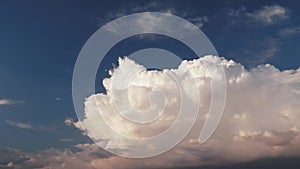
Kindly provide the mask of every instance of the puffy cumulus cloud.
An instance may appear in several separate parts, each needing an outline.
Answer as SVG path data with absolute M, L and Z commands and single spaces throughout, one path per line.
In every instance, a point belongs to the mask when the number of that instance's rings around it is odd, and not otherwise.
M 73 118 L 67 117 L 64 122 L 65 125 L 67 126 L 71 126 L 74 121 Z
M 300 101 L 300 69 L 282 71 L 269 64 L 259 66 L 247 71 L 244 66 L 231 60 L 213 56 L 206 56 L 202 58 L 190 61 L 183 61 L 178 69 L 158 71 L 148 71 L 142 66 L 126 58 L 120 60 L 119 67 L 110 72 L 111 77 L 104 80 L 106 94 L 101 93 L 90 96 L 85 103 L 85 119 L 80 122 L 70 122 L 92 138 L 120 151 L 125 151 L 131 146 L 130 142 L 122 143 L 122 140 L 118 141 L 100 129 L 98 121 L 99 113 L 104 115 L 108 123 L 118 131 L 133 137 L 146 137 L 155 135 L 166 129 L 174 120 L 177 115 L 179 99 L 177 86 L 166 72 L 172 72 L 179 73 L 186 66 L 194 76 L 186 76 L 180 79 L 183 85 L 184 92 L 189 93 L 190 101 L 196 104 L 196 100 L 200 106 L 198 117 L 194 127 L 184 140 L 175 148 L 165 153 L 155 157 L 143 159 L 131 159 L 119 157 L 106 152 L 95 144 L 76 144 L 77 151 L 53 149 L 49 149 L 32 153 L 27 153 L 19 150 L 8 148 L 0 148 L 0 168 L 36 168 L 75 169 L 79 168 L 96 169 L 105 169 L 122 168 L 128 169 L 149 168 L 173 168 L 218 165 L 226 163 L 236 163 L 271 157 L 287 157 L 300 155 Z M 210 90 L 210 79 L 215 77 L 210 77 L 204 72 L 203 63 L 207 66 L 214 64 L 223 66 L 227 79 L 227 98 L 223 118 L 214 135 L 204 144 L 199 144 L 197 140 L 199 133 L 204 121 L 208 117 L 207 112 L 209 108 L 211 99 Z M 123 71 L 134 70 L 142 70 L 131 80 L 131 84 L 127 90 L 123 85 L 117 86 L 121 90 L 116 90 L 117 95 L 124 98 L 123 94 L 128 94 L 128 102 L 137 110 L 143 110 L 147 113 L 149 107 L 157 110 L 161 108 L 158 104 L 162 101 L 157 97 L 161 97 L 166 101 L 163 114 L 155 122 L 144 124 L 148 127 L 142 128 L 118 116 L 111 99 L 114 80 L 118 75 L 126 82 L 126 77 Z M 193 82 L 199 89 L 200 99 L 195 99 L 195 91 L 191 91 L 188 87 Z M 148 95 L 155 87 L 161 88 L 165 95 Z M 85 124 L 83 129 L 80 124 Z
M 258 158 L 269 157 L 300 155 L 300 111 L 300 69 L 282 71 L 269 64 L 263 65 L 247 70 L 241 64 L 215 56 L 207 56 L 191 61 L 183 61 L 177 69 L 164 70 L 160 71 L 153 70 L 149 71 L 142 66 L 127 58 L 119 59 L 119 66 L 110 72 L 111 77 L 102 80 L 106 90 L 106 94 L 102 93 L 90 96 L 85 103 L 85 119 L 74 124 L 87 135 L 104 146 L 126 152 L 129 147 L 135 147 L 130 142 L 116 139 L 107 131 L 102 129 L 103 124 L 99 123 L 99 115 L 101 114 L 111 128 L 115 131 L 130 137 L 141 138 L 154 136 L 170 127 L 177 115 L 181 102 L 178 87 L 169 74 L 173 73 L 180 74 L 186 67 L 193 76 L 182 76 L 180 81 L 183 86 L 183 92 L 189 95 L 189 101 L 200 106 L 199 113 L 195 126 L 186 138 L 174 149 L 153 160 L 146 160 L 153 166 L 173 167 L 178 166 L 193 166 L 229 162 L 237 162 L 253 160 Z M 197 140 L 201 128 L 208 114 L 211 99 L 210 90 L 211 85 L 210 79 L 217 78 L 218 74 L 207 75 L 205 69 L 214 64 L 221 65 L 224 69 L 227 80 L 227 98 L 223 118 L 218 128 L 210 140 L 204 144 L 198 144 Z M 152 108 L 157 111 L 161 110 L 159 104 L 164 102 L 163 114 L 155 121 L 143 126 L 131 122 L 118 114 L 120 110 L 126 110 L 130 104 L 135 110 L 146 111 Z M 128 86 L 124 85 L 128 80 L 130 70 L 136 70 L 140 73 L 134 75 Z M 188 87 L 196 84 L 200 94 L 200 99 L 195 98 L 197 93 Z M 158 88 L 163 90 L 164 95 L 149 94 Z M 122 79 L 123 83 L 114 83 L 114 79 Z M 107 159 L 107 163 L 115 164 L 111 159 Z M 130 114 L 132 112 L 128 111 L 124 113 Z M 135 162 L 134 166 L 139 165 Z

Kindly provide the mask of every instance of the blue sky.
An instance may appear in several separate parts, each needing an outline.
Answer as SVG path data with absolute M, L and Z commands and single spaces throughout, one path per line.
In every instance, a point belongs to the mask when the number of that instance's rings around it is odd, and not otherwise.
M 112 0 L 108 1 L 0 1 L 0 100 L 7 100 L 7 103 L 0 104 L 0 147 L 12 147 L 27 152 L 41 151 L 49 148 L 62 149 L 68 148 L 75 151 L 79 151 L 73 146 L 83 143 L 91 143 L 89 138 L 82 135 L 80 131 L 71 126 L 65 126 L 65 119 L 70 117 L 76 120 L 76 114 L 73 107 L 72 98 L 72 74 L 76 59 L 82 47 L 88 38 L 104 24 L 121 16 L 138 12 L 149 11 L 170 12 L 175 15 L 182 17 L 197 25 L 208 37 L 214 45 L 220 56 L 240 62 L 248 68 L 252 68 L 261 64 L 270 63 L 281 70 L 294 69 L 299 68 L 300 62 L 299 52 L 300 36 L 300 2 L 296 0 L 282 1 L 190 1 L 120 1 Z M 183 47 L 169 38 L 160 38 L 152 39 L 146 36 L 142 38 L 133 37 L 115 47 L 106 57 L 105 63 L 99 68 L 97 80 L 97 92 L 104 90 L 101 84 L 101 79 L 108 76 L 106 70 L 112 68 L 112 64 L 116 64 L 119 56 L 128 55 L 137 50 L 147 47 L 159 46 L 161 48 L 176 51 L 181 55 L 186 54 Z M 262 15 L 263 10 L 268 11 L 268 6 L 278 6 L 285 12 L 268 16 Z

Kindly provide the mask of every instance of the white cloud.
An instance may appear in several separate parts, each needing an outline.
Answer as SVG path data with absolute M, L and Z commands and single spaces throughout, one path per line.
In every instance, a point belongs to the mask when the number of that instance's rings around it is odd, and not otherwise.
M 19 128 L 26 129 L 33 129 L 33 126 L 29 123 L 20 122 L 16 121 L 6 120 L 7 123 L 13 126 L 15 126 Z
M 236 10 L 232 9 L 228 12 L 228 15 L 232 17 L 241 18 L 242 18 L 241 21 L 243 21 L 247 23 L 253 23 L 253 21 L 260 23 L 264 25 L 271 25 L 276 24 L 289 19 L 290 15 L 288 14 L 290 13 L 288 9 L 282 6 L 278 5 L 271 5 L 267 6 L 264 6 L 261 8 L 260 9 L 249 12 L 246 8 L 247 7 L 242 6 L 241 8 Z
M 300 111 L 300 97 L 299 93 L 300 89 L 300 69 L 296 70 L 289 70 L 281 71 L 270 64 L 262 65 L 247 71 L 241 64 L 221 58 L 213 56 L 208 56 L 191 61 L 183 61 L 178 69 L 166 70 L 162 72 L 152 71 L 146 71 L 136 76 L 129 88 L 129 98 L 131 104 L 138 109 L 144 110 L 150 107 L 148 96 L 153 87 L 159 85 L 163 88 L 165 92 L 172 95 L 166 95 L 167 104 L 163 116 L 157 121 L 152 123 L 146 128 L 141 128 L 119 116 L 112 102 L 112 79 L 122 75 L 122 72 L 128 72 L 124 69 L 145 69 L 140 65 L 136 64 L 127 58 L 120 60 L 119 67 L 110 72 L 111 78 L 104 79 L 103 82 L 108 94 L 96 94 L 89 97 L 85 104 L 85 118 L 81 123 L 85 128 L 85 134 L 111 148 L 118 149 L 126 152 L 128 147 L 136 146 L 126 142 L 125 144 L 120 140 L 115 140 L 105 130 L 101 130 L 101 125 L 97 119 L 99 113 L 102 113 L 111 127 L 125 135 L 135 137 L 146 137 L 156 135 L 171 125 L 178 110 L 178 91 L 164 72 L 171 71 L 179 73 L 182 65 L 188 66 L 196 78 L 194 79 L 182 79 L 184 83 L 188 85 L 194 80 L 199 88 L 201 96 L 200 102 L 201 108 L 197 119 L 196 126 L 184 141 L 175 149 L 163 155 L 155 162 L 151 161 L 151 165 L 164 166 L 167 164 L 171 167 L 186 166 L 195 166 L 218 163 L 248 161 L 264 157 L 275 157 L 295 155 L 300 155 Z M 215 64 L 223 66 L 227 77 L 228 95 L 223 119 L 217 130 L 211 139 L 206 143 L 201 145 L 191 140 L 197 140 L 201 127 L 205 119 L 210 103 L 210 82 L 201 63 L 206 65 Z M 186 92 L 190 94 L 192 101 L 194 91 L 190 91 L 186 88 Z M 125 89 L 119 91 L 119 96 L 121 97 Z M 181 162 L 180 164 L 175 162 L 178 158 Z M 102 160 L 99 164 L 105 163 Z M 135 168 L 129 165 L 129 168 Z M 152 105 L 156 103 L 151 102 Z
M 3 105 L 9 105 L 21 103 L 24 103 L 24 101 L 15 101 L 7 99 L 0 99 L 0 106 Z
M 159 32 L 162 34 L 168 34 L 176 32 L 186 32 L 187 29 L 192 30 L 190 31 L 195 30 L 195 27 L 192 27 L 190 23 L 185 23 L 176 17 L 172 17 L 169 15 L 159 15 L 158 13 L 144 12 L 146 13 L 141 13 L 138 15 L 131 16 L 130 18 L 125 18 L 117 20 L 111 23 L 111 22 L 106 25 L 105 25 L 104 29 L 115 34 L 122 34 L 134 32 L 148 32 L 150 33 L 155 32 Z M 194 23 L 199 25 L 200 20 L 202 21 L 207 20 L 207 17 L 201 17 L 197 18 L 191 18 L 189 19 L 194 19 Z M 179 21 L 182 25 L 178 28 L 178 23 Z
M 73 118 L 72 118 L 69 117 L 65 119 L 64 124 L 67 126 L 71 126 L 72 125 L 74 121 Z
M 255 20 L 259 21 L 265 24 L 274 24 L 281 21 L 285 20 L 289 18 L 288 9 L 284 8 L 283 6 L 277 5 L 273 5 L 269 6 L 265 6 L 260 9 L 255 11 L 252 13 L 247 13 L 247 15 Z
M 187 10 L 181 11 L 180 12 L 175 8 L 164 2 L 155 2 L 151 1 L 153 2 L 146 3 L 142 5 L 137 5 L 123 8 L 120 10 L 111 11 L 104 17 L 99 18 L 100 26 L 104 26 L 102 25 L 108 23 L 111 21 L 127 15 L 143 12 L 159 12 L 163 13 L 172 14 L 183 18 L 189 21 L 195 25 L 200 28 L 206 23 L 208 22 L 208 17 L 206 16 L 194 16 L 191 11 Z M 140 25 L 143 30 L 149 30 L 149 28 L 153 28 L 154 27 L 150 25 L 161 24 L 165 24 L 162 22 L 156 22 L 155 18 L 149 19 L 153 15 L 146 14 L 144 16 L 140 18 L 137 22 L 143 22 L 144 20 L 144 23 Z M 110 27 L 111 31 L 114 32 L 118 32 L 117 28 L 113 27 Z
M 5 99 L 0 99 L 0 105 L 9 105 L 13 103 L 11 100 Z
M 228 95 L 224 115 L 218 128 L 211 139 L 204 144 L 198 144 L 197 139 L 210 103 L 210 84 L 201 66 L 200 59 L 181 63 L 189 66 L 196 77 L 196 83 L 199 88 L 201 96 L 201 106 L 200 113 L 194 128 L 182 143 L 172 150 L 157 157 L 138 160 L 118 157 L 106 152 L 95 144 L 79 144 L 75 146 L 80 151 L 49 149 L 31 153 L 23 152 L 19 150 L 8 148 L 0 150 L 1 167 L 25 168 L 55 168 L 59 169 L 88 168 L 98 169 L 103 168 L 111 169 L 118 168 L 132 169 L 147 168 L 170 168 L 191 167 L 250 161 L 260 158 L 293 156 L 300 155 L 300 101 L 300 69 L 281 71 L 269 64 L 259 66 L 248 71 L 241 64 L 218 57 L 207 56 L 201 59 L 202 63 L 215 63 L 223 66 L 227 77 Z M 97 106 L 113 119 L 109 122 L 117 129 L 129 135 L 142 136 L 147 136 L 159 133 L 172 122 L 172 115 L 177 110 L 176 106 L 178 102 L 169 98 L 177 98 L 175 88 L 164 74 L 154 71 L 149 71 L 136 78 L 130 92 L 132 97 L 131 103 L 139 109 L 143 109 L 149 106 L 148 100 L 143 98 L 148 98 L 148 89 L 155 85 L 160 84 L 167 87 L 166 91 L 170 91 L 172 95 L 166 95 L 168 102 L 165 116 L 160 121 L 145 129 L 138 128 L 121 118 L 116 118 L 109 99 L 111 82 L 109 78 L 104 81 L 107 91 L 107 95 L 103 94 L 94 95 L 88 98 L 86 104 L 86 119 L 82 123 L 88 122 L 87 131 L 88 135 L 97 139 L 104 135 L 105 131 L 98 130 L 100 125 L 94 115 L 98 112 Z M 124 68 L 135 69 L 143 68 L 128 59 L 122 59 L 119 67 L 110 73 L 113 77 L 121 74 Z M 119 151 L 125 151 L 124 144 L 114 145 L 114 149 L 119 147 Z M 106 142 L 110 142 L 115 138 L 106 138 Z M 136 96 L 143 99 L 135 100 Z M 190 79 L 185 79 L 188 85 Z M 73 120 L 67 120 L 70 125 Z M 189 91 L 192 97 L 193 91 Z M 28 129 L 33 126 L 27 125 Z M 178 69 L 172 71 L 179 71 Z
M 6 123 L 12 126 L 13 126 L 23 129 L 36 130 L 47 131 L 51 132 L 49 131 L 54 131 L 56 127 L 54 126 L 45 126 L 41 125 L 37 126 L 33 125 L 30 123 L 23 122 L 10 120 L 6 120 Z

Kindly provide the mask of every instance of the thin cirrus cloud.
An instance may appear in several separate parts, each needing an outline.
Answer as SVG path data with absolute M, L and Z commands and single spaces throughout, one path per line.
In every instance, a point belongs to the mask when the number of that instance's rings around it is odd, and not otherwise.
M 257 10 L 250 12 L 244 7 L 242 7 L 239 9 L 235 10 L 231 9 L 228 13 L 229 16 L 242 18 L 243 20 L 247 22 L 251 22 L 256 21 L 254 22 L 260 23 L 264 25 L 271 25 L 276 24 L 289 19 L 290 17 L 290 13 L 288 9 L 280 5 L 266 5 L 268 6 L 263 6 L 263 7 Z
M 113 20 L 130 14 L 142 12 L 150 12 L 148 11 L 155 12 L 159 12 L 171 14 L 179 16 L 189 21 L 195 25 L 200 28 L 206 23 L 209 21 L 208 17 L 206 16 L 199 16 L 195 17 L 189 10 L 178 12 L 176 8 L 172 7 L 170 7 L 170 5 L 163 2 L 150 2 L 143 5 L 137 5 L 132 7 L 128 7 L 121 10 L 116 11 L 112 11 L 104 17 L 102 17 L 98 19 L 101 26 L 106 23 Z M 145 14 L 143 19 L 142 17 L 141 20 L 150 19 L 148 18 L 152 16 L 148 14 Z M 158 23 L 152 22 L 156 20 L 151 19 L 150 21 L 152 25 L 155 24 L 161 24 L 163 23 Z M 147 25 L 143 27 L 144 30 L 148 29 L 149 24 L 145 24 Z
M 7 124 L 17 127 L 23 129 L 34 129 L 34 127 L 29 123 L 20 122 L 18 121 L 6 120 Z
M 46 131 L 50 132 L 55 130 L 56 128 L 55 126 L 51 126 L 37 125 L 39 126 L 35 125 L 31 124 L 31 123 L 16 121 L 10 120 L 6 120 L 6 123 L 12 126 L 17 127 L 21 129 L 35 130 L 42 131 Z

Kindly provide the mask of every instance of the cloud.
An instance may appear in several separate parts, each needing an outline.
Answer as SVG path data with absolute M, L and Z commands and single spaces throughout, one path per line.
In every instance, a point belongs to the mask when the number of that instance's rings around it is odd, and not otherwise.
M 14 103 L 10 100 L 6 99 L 0 99 L 0 105 L 9 105 Z
M 34 127 L 29 123 L 20 122 L 16 121 L 6 120 L 7 124 L 18 127 L 18 128 L 27 129 L 33 129 Z
M 206 16 L 194 16 L 192 12 L 189 10 L 181 10 L 180 12 L 174 7 L 168 3 L 162 2 L 164 1 L 158 2 L 151 1 L 151 2 L 136 5 L 129 4 L 129 7 L 125 7 L 121 9 L 117 10 L 113 10 L 107 13 L 108 14 L 103 16 L 105 17 L 101 17 L 98 19 L 100 24 L 98 25 L 102 26 L 107 23 L 111 21 L 127 15 L 143 12 L 159 12 L 163 13 L 172 14 L 183 18 L 187 20 L 195 25 L 200 28 L 206 23 L 208 22 L 208 17 Z M 140 26 L 143 26 L 144 30 L 148 30 L 150 25 L 155 24 L 163 24 L 154 22 L 155 20 L 151 19 L 153 20 L 147 21 L 152 23 L 152 24 L 146 22 Z M 136 22 L 141 22 L 146 19 L 147 20 L 148 20 L 151 15 L 147 14 L 149 15 L 145 15 Z M 117 32 L 116 28 L 111 27 L 112 32 Z
M 288 9 L 282 6 L 278 5 L 266 5 L 268 6 L 263 6 L 263 7 L 257 10 L 250 12 L 243 6 L 240 9 L 236 10 L 232 10 L 234 9 L 229 10 L 228 15 L 232 17 L 236 17 L 243 18 L 243 21 L 251 23 L 255 22 L 260 23 L 264 25 L 271 25 L 276 24 L 289 19 L 290 15 L 288 14 L 290 13 Z
M 223 29 L 226 30 L 223 36 L 227 43 L 228 39 L 232 39 L 235 49 L 230 51 L 229 56 L 234 56 L 236 60 L 243 63 L 248 67 L 252 67 L 268 62 L 280 52 L 281 46 L 286 42 L 282 39 L 289 34 L 295 34 L 297 31 L 296 27 L 288 29 L 279 30 L 273 26 L 277 24 L 282 24 L 282 25 L 291 19 L 291 11 L 287 8 L 276 4 L 272 5 L 266 5 L 256 9 L 251 10 L 243 6 L 236 9 L 229 9 L 227 12 L 228 17 L 225 19 L 228 19 Z M 257 30 L 265 29 L 264 34 Z M 274 34 L 274 29 L 279 32 Z
M 67 126 L 71 126 L 74 121 L 73 118 L 68 117 L 68 118 L 65 119 L 64 124 Z
M 172 17 L 169 15 L 160 15 L 157 13 L 147 12 L 143 12 L 145 13 L 141 13 L 138 15 L 134 15 L 129 18 L 121 19 L 115 21 L 115 22 L 107 24 L 104 28 L 107 31 L 111 32 L 115 34 L 121 34 L 135 32 L 146 32 L 150 33 L 155 32 L 159 32 L 162 34 L 168 34 L 181 31 L 182 32 L 187 30 L 187 29 L 192 31 L 196 29 L 195 27 L 191 26 L 191 24 L 186 22 L 180 22 L 181 26 L 179 28 L 177 23 L 181 20 L 176 17 Z M 193 22 L 199 26 L 201 20 L 202 21 L 208 21 L 207 17 L 193 17 L 189 19 L 194 21 Z M 123 25 L 121 28 L 120 25 Z M 124 24 L 126 23 L 126 27 Z
M 189 17 L 185 16 L 187 17 L 183 17 L 195 25 L 199 28 L 200 28 L 205 24 L 203 23 L 207 23 L 209 21 L 207 16 L 197 17 Z
M 68 142 L 73 142 L 75 140 L 71 138 L 62 138 L 58 140 L 61 140 L 59 141 Z
M 140 12 L 147 11 L 151 10 L 156 9 L 159 7 L 159 3 L 157 2 L 152 1 L 152 2 L 147 3 L 143 5 L 136 5 L 132 10 L 131 8 L 132 12 Z M 169 8 L 170 11 L 174 10 L 172 9 L 174 8 Z
M 241 7 L 240 8 L 236 10 L 232 9 L 229 9 L 229 12 L 226 14 L 229 16 L 236 17 L 240 17 L 238 16 L 244 15 L 245 11 L 246 13 L 246 8 L 243 6 Z
M 80 144 L 75 146 L 81 151 L 77 152 L 74 152 L 67 149 L 62 150 L 58 149 L 48 149 L 32 153 L 25 152 L 17 149 L 9 148 L 0 148 L 0 168 L 6 169 L 30 169 L 34 168 L 47 169 L 82 169 L 80 168 L 89 169 L 114 169 L 116 168 L 129 169 L 150 168 L 148 169 L 159 168 L 182 168 L 180 167 L 175 167 L 182 162 L 183 162 L 180 158 L 180 152 L 176 155 L 174 154 L 172 163 L 167 163 L 171 161 L 156 160 L 158 159 L 143 159 L 142 160 L 121 158 L 119 157 L 113 156 L 105 152 L 98 147 L 92 144 Z M 222 166 L 216 165 L 203 167 L 203 168 L 218 169 L 224 169 L 229 167 L 232 168 L 248 168 L 248 167 L 252 169 L 263 166 L 265 166 L 261 168 L 274 168 L 274 164 L 281 164 L 279 168 L 283 168 L 289 165 L 289 168 L 296 169 L 298 166 L 298 162 L 299 158 L 279 158 L 271 160 L 265 160 L 260 163 L 255 161 L 252 163 L 246 163 L 234 164 Z M 211 160 L 208 157 L 207 160 Z M 266 165 L 267 162 L 270 165 Z
M 102 166 L 95 166 L 95 161 L 100 160 L 105 161 L 106 158 L 110 158 L 111 156 L 110 154 L 102 150 L 98 146 L 91 144 L 80 144 L 75 146 L 81 151 L 77 152 L 73 152 L 67 149 L 62 150 L 58 149 L 53 149 L 53 148 L 35 152 L 31 153 L 21 151 L 21 150 L 10 148 L 0 148 L 0 168 L 26 169 L 39 168 L 44 169 L 48 168 L 63 169 L 77 169 L 81 168 L 90 169 L 95 169 L 102 168 Z
M 15 101 L 7 99 L 0 99 L 0 106 L 3 105 L 9 105 L 21 103 L 24 103 L 24 101 Z
M 277 5 L 273 5 L 269 6 L 265 6 L 260 9 L 255 11 L 252 13 L 248 13 L 247 15 L 255 20 L 256 20 L 265 24 L 274 24 L 282 21 L 285 20 L 289 19 L 288 9 L 284 8 L 283 6 Z
M 285 28 L 280 30 L 278 34 L 279 36 L 284 37 L 293 35 L 298 34 L 300 33 L 300 27 L 292 27 L 288 28 Z
M 60 101 L 64 100 L 63 99 L 59 97 L 58 97 L 56 98 L 55 99 L 55 100 Z
M 41 125 L 37 126 L 30 124 L 32 123 L 27 123 L 23 122 L 10 120 L 6 120 L 6 123 L 12 126 L 13 126 L 23 129 L 36 130 L 47 131 L 51 132 L 49 131 L 54 131 L 56 127 L 54 126 L 45 126 Z
M 90 96 L 85 103 L 85 119 L 81 122 L 85 129 L 79 128 L 87 135 L 104 146 L 126 152 L 135 146 L 129 142 L 122 142 L 125 140 L 117 140 L 104 130 L 98 118 L 99 113 L 103 115 L 109 125 L 115 130 L 127 136 L 139 138 L 153 136 L 163 131 L 173 123 L 179 106 L 178 91 L 176 87 L 165 73 L 169 71 L 180 74 L 181 68 L 188 67 L 193 74 L 193 78 L 182 78 L 182 83 L 188 86 L 194 81 L 200 92 L 200 102 L 195 104 L 201 105 L 195 127 L 179 146 L 149 163 L 154 166 L 161 167 L 201 166 L 205 165 L 249 161 L 261 158 L 293 156 L 300 155 L 300 111 L 300 69 L 282 71 L 269 64 L 261 65 L 248 70 L 242 65 L 233 61 L 214 56 L 206 56 L 192 61 L 183 61 L 177 69 L 158 71 L 149 71 L 127 58 L 119 59 L 119 67 L 109 72 L 112 77 L 102 80 L 106 90 L 106 94 L 102 93 Z M 125 77 L 123 73 L 129 69 L 143 70 L 143 73 L 136 75 L 128 89 L 119 86 L 118 95 L 122 101 L 124 93 L 128 93 L 131 106 L 139 110 L 146 110 L 152 105 L 155 109 L 156 100 L 159 104 L 161 99 L 155 98 L 149 103 L 148 97 L 153 88 L 160 87 L 166 93 L 164 115 L 147 127 L 142 128 L 120 116 L 112 100 L 113 79 L 119 76 Z M 211 139 L 206 144 L 198 144 L 196 140 L 199 135 L 200 130 L 206 118 L 210 103 L 210 78 L 205 72 L 203 65 L 217 64 L 223 67 L 227 78 L 227 98 L 224 115 L 220 125 Z M 191 101 L 195 101 L 195 92 L 183 87 L 190 96 Z M 137 162 L 128 168 L 141 167 Z M 124 102 L 120 107 L 127 107 L 128 103 Z M 78 121 L 76 125 L 80 126 Z
M 259 64 L 265 63 L 275 56 L 280 50 L 281 40 L 276 38 L 270 37 L 267 37 L 263 38 L 258 41 L 257 40 L 249 41 L 245 48 L 241 48 L 232 54 L 231 55 L 239 56 L 242 61 L 247 65 L 251 67 L 256 66 Z
M 62 149 L 48 149 L 30 153 L 10 148 L 0 148 L 0 168 L 13 168 L 17 169 L 40 168 L 72 169 L 77 168 L 99 169 L 104 168 L 108 169 L 121 168 L 125 169 L 154 168 L 170 168 L 216 166 L 232 163 L 241 163 L 263 158 L 282 158 L 300 155 L 300 116 L 299 112 L 300 106 L 300 69 L 282 71 L 269 64 L 258 66 L 249 70 L 245 69 L 244 66 L 231 60 L 213 56 L 205 56 L 205 57 L 189 61 L 182 61 L 181 66 L 185 65 L 193 72 L 195 79 L 183 78 L 183 82 L 188 85 L 193 81 L 199 87 L 201 108 L 194 128 L 182 142 L 175 148 L 159 156 L 145 159 L 133 159 L 123 158 L 110 154 L 95 144 L 85 143 L 76 145 L 77 150 Z M 181 68 L 161 71 L 145 71 L 134 79 L 129 93 L 130 103 L 138 109 L 146 110 L 150 105 L 148 98 L 150 89 L 158 85 L 165 86 L 167 105 L 163 116 L 159 121 L 144 129 L 135 126 L 122 118 L 117 117 L 110 101 L 112 77 L 120 76 L 127 69 L 142 69 L 143 67 L 127 58 L 121 59 L 119 66 L 110 72 L 112 76 L 103 81 L 107 94 L 96 94 L 88 98 L 85 104 L 86 119 L 80 123 L 87 123 L 86 131 L 79 127 L 79 122 L 74 122 L 76 126 L 86 134 L 96 139 L 100 139 L 107 144 L 114 142 L 114 138 L 107 137 L 101 127 L 95 115 L 101 110 L 107 115 L 108 121 L 114 128 L 126 134 L 138 137 L 155 135 L 163 130 L 171 124 L 178 109 L 176 98 L 177 88 L 163 72 L 172 71 L 179 73 Z M 201 64 L 209 65 L 213 63 L 223 66 L 227 79 L 227 100 L 223 118 L 218 128 L 210 140 L 204 144 L 198 144 L 197 139 L 203 123 L 207 117 L 207 113 L 210 103 L 210 81 Z M 135 146 L 128 144 L 111 144 L 110 146 L 121 151 L 126 151 L 127 146 Z M 192 98 L 195 91 L 191 91 L 185 88 Z M 151 105 L 155 106 L 158 100 L 154 99 Z M 68 124 L 72 124 L 73 120 L 68 119 Z

